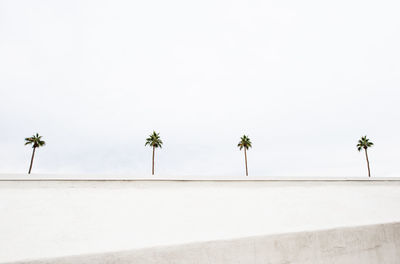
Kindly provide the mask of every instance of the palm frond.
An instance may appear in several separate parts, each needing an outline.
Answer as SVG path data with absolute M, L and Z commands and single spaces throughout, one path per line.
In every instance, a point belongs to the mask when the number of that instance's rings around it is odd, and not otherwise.
M 25 142 L 26 141 L 24 145 L 34 144 L 33 145 L 32 147 L 35 148 L 39 147 L 44 146 L 46 145 L 45 141 L 41 140 L 42 136 L 41 136 L 37 133 L 31 137 L 25 138 Z
M 157 134 L 154 130 L 153 133 L 149 135 L 149 136 L 146 140 L 145 146 L 149 145 L 149 146 L 157 148 L 162 148 L 163 141 L 161 139 L 158 132 Z
M 372 142 L 370 142 L 368 138 L 366 137 L 368 136 L 362 136 L 360 140 L 358 140 L 358 142 L 357 147 L 356 145 L 358 151 L 361 151 L 361 149 L 366 149 L 374 145 Z
M 252 147 L 252 144 L 249 137 L 245 135 L 244 134 L 241 138 L 241 139 L 238 144 L 239 149 L 242 150 L 244 147 L 247 150 Z

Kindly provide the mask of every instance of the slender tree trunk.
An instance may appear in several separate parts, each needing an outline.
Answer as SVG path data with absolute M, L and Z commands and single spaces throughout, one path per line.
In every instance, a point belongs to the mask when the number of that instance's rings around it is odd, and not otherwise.
M 367 161 L 368 171 L 368 177 L 371 177 L 370 172 L 369 159 L 368 158 L 367 149 L 365 149 L 366 161 Z
M 246 174 L 247 177 L 248 175 L 248 170 L 247 163 L 247 159 L 246 148 L 244 148 L 245 160 Z
M 32 167 L 35 153 L 35 149 L 36 149 L 34 146 L 33 150 L 31 160 L 28 174 L 32 173 L 31 172 Z
M 153 149 L 152 164 L 152 175 L 154 175 L 154 160 L 155 152 L 155 148 L 153 145 Z

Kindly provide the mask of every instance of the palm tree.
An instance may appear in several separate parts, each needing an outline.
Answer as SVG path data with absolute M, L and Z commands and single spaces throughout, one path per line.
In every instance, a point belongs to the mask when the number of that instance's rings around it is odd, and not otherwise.
M 35 153 L 36 148 L 38 148 L 46 145 L 45 141 L 41 140 L 42 136 L 39 136 L 39 135 L 37 132 L 35 136 L 34 134 L 32 137 L 25 138 L 25 145 L 33 144 L 32 145 L 33 151 L 32 155 L 29 169 L 28 174 L 32 173 L 31 172 L 32 167 Z
M 368 148 L 374 145 L 374 144 L 367 139 L 367 136 L 363 136 L 365 137 L 361 137 L 361 138 L 358 142 L 357 147 L 358 151 L 361 151 L 363 148 L 365 151 L 366 158 L 368 169 L 368 177 L 370 177 L 370 169 L 368 157 L 367 148 Z
M 162 148 L 162 144 L 163 144 L 162 140 L 161 140 L 158 132 L 157 134 L 154 130 L 153 132 L 146 140 L 145 146 L 149 145 L 150 146 L 153 148 L 152 163 L 152 175 L 154 175 L 154 164 L 155 148 Z
M 246 176 L 248 176 L 247 158 L 247 156 L 246 151 L 253 146 L 248 136 L 244 135 L 241 138 L 240 143 L 239 141 L 238 146 L 240 150 L 244 149 L 245 160 L 246 172 Z

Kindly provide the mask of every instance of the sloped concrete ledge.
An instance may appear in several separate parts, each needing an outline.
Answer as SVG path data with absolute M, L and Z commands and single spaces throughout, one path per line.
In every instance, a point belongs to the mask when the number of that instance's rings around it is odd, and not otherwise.
M 13 262 L 23 264 L 65 264 L 69 263 L 80 264 L 129 264 L 133 263 L 148 264 L 229 264 L 235 263 L 252 264 L 328 264 L 332 263 L 339 264 L 396 264 L 400 262 L 400 223 L 389 223 L 377 225 L 339 228 L 326 230 L 244 238 L 220 241 L 214 241 L 164 247 L 157 247 L 138 250 L 65 257 L 51 259 Z

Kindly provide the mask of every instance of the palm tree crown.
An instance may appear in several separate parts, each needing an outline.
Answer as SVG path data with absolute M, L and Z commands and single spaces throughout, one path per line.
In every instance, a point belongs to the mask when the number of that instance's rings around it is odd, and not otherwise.
M 146 140 L 145 146 L 149 145 L 150 146 L 156 148 L 162 148 L 162 144 L 163 144 L 162 140 L 161 140 L 158 132 L 157 134 L 154 130 L 153 132 Z
M 366 137 L 368 136 L 363 136 L 365 137 L 361 137 L 361 138 L 358 142 L 357 147 L 358 151 L 361 151 L 362 149 L 366 149 L 365 150 L 370 147 L 374 145 L 372 142 L 370 142 L 368 138 Z
M 39 135 L 37 132 L 35 136 L 34 134 L 32 137 L 25 138 L 25 145 L 29 145 L 32 144 L 32 148 L 33 148 L 31 160 L 29 169 L 28 174 L 30 174 L 32 169 L 33 162 L 35 154 L 36 148 L 44 146 L 46 144 L 45 141 L 41 140 L 42 136 L 39 136 Z
M 29 145 L 32 144 L 32 148 L 35 148 L 44 146 L 46 144 L 45 141 L 41 140 L 42 136 L 39 136 L 39 135 L 37 132 L 35 136 L 34 134 L 32 137 L 25 138 L 25 145 Z
M 242 150 L 243 148 L 247 150 L 252 147 L 252 144 L 248 136 L 244 135 L 241 138 L 240 142 L 238 144 L 239 149 Z

